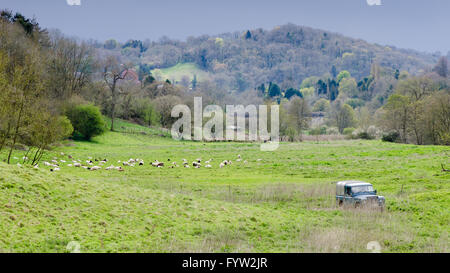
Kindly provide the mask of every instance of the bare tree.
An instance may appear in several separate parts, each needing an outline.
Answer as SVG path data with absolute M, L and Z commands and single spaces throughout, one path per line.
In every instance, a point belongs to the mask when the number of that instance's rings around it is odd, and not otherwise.
M 113 56 L 109 56 L 106 60 L 104 66 L 103 77 L 105 82 L 108 86 L 111 92 L 111 111 L 110 115 L 111 119 L 111 131 L 114 131 L 114 123 L 116 107 L 118 102 L 118 98 L 122 93 L 118 86 L 119 81 L 125 80 L 129 72 L 129 70 L 127 66 L 123 64 L 119 64 L 118 60 Z
M 66 99 L 75 94 L 79 94 L 80 90 L 89 82 L 92 73 L 93 59 L 93 49 L 84 42 L 79 44 L 74 40 L 63 37 L 61 34 L 57 33 L 53 35 L 52 46 L 52 50 L 49 55 L 48 60 L 48 76 L 47 87 L 55 98 L 62 99 Z

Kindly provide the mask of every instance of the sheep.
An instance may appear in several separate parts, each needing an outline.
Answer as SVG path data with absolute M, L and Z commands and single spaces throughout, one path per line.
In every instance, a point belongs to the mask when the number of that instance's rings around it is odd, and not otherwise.
M 123 164 L 122 162 L 123 166 L 127 166 L 131 165 L 127 162 L 123 162 Z
M 92 171 L 100 170 L 102 168 L 98 166 L 94 166 L 89 169 Z
M 66 165 L 69 167 L 70 167 L 74 166 L 71 164 Z
M 52 165 L 48 162 L 44 162 L 44 165 L 46 166 L 50 166 Z
M 205 166 L 205 168 L 209 168 L 213 167 L 209 164 Z
M 117 169 L 116 170 L 120 171 L 118 172 L 122 172 L 125 170 L 120 166 L 115 168 Z
M 164 167 L 164 163 L 163 162 L 159 162 L 157 159 L 156 161 L 150 164 L 154 167 L 160 167 L 158 168 Z
M 190 168 L 190 165 L 186 164 L 183 166 L 186 168 Z
M 140 161 L 139 164 L 139 166 L 143 166 L 144 165 L 144 161 Z
M 105 170 L 109 171 L 110 170 L 115 169 L 116 168 L 112 165 L 110 166 L 105 168 Z
M 37 164 L 32 168 L 37 169 L 39 169 L 39 165 Z
M 200 168 L 201 167 L 201 163 L 195 161 L 192 163 L 193 167 Z
M 235 161 L 240 162 L 241 162 L 241 159 L 240 158 Z
M 77 162 L 72 165 L 75 167 L 81 167 L 82 166 L 81 163 L 80 163 Z
M 66 161 L 64 160 L 60 160 L 61 163 L 66 163 Z
M 219 167 L 222 168 L 226 165 L 224 163 L 220 163 Z
M 241 157 L 240 153 L 237 157 L 240 159 Z
M 55 164 L 57 164 L 59 162 L 55 160 L 50 161 Z

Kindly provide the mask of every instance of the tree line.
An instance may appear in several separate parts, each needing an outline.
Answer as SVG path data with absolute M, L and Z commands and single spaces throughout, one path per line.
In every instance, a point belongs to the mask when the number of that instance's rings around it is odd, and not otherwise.
M 175 120 L 171 116 L 171 109 L 178 104 L 186 104 L 192 107 L 194 96 L 202 96 L 204 104 L 216 104 L 223 107 L 227 104 L 280 104 L 280 132 L 290 140 L 301 139 L 303 135 L 336 134 L 370 138 L 381 133 L 387 141 L 421 144 L 449 144 L 449 87 L 447 58 L 442 57 L 433 68 L 413 76 L 404 70 L 387 68 L 372 61 L 368 75 L 355 74 L 332 64 L 329 72 L 319 76 L 305 76 L 301 82 L 268 80 L 254 74 L 252 80 L 257 83 L 253 89 L 243 80 L 241 89 L 226 91 L 216 76 L 199 81 L 196 77 L 186 85 L 155 77 L 150 66 L 143 64 L 140 58 L 144 58 L 157 46 L 162 45 L 164 50 L 181 45 L 164 38 L 156 45 L 133 40 L 121 46 L 112 40 L 106 42 L 100 47 L 94 43 L 69 38 L 57 31 L 50 32 L 42 28 L 34 21 L 8 11 L 1 11 L 0 16 L 0 149 L 7 162 L 11 162 L 15 149 L 25 149 L 24 163 L 37 164 L 52 144 L 68 137 L 89 139 L 108 130 L 121 130 L 114 124 L 117 117 L 144 125 L 169 128 Z M 298 46 L 310 43 L 309 37 L 318 34 L 304 30 L 302 40 L 299 28 L 289 26 L 269 33 L 248 31 L 245 35 L 229 39 L 243 39 L 247 44 L 265 40 L 264 47 L 271 48 L 269 40 Z M 140 54 L 138 59 L 131 58 L 124 49 L 137 50 Z M 224 49 L 216 57 L 224 61 L 230 53 Z M 217 46 L 224 46 L 228 41 L 224 38 L 214 40 Z M 203 60 L 208 67 L 210 58 L 205 55 Z M 288 39 L 282 35 L 287 33 L 292 37 Z M 107 123 L 102 116 L 110 117 Z

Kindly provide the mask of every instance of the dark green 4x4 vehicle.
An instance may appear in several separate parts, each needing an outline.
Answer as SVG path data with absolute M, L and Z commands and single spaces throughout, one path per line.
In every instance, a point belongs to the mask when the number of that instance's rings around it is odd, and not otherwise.
M 337 182 L 336 189 L 336 202 L 338 206 L 369 207 L 379 207 L 383 211 L 385 204 L 385 197 L 377 195 L 377 191 L 374 189 L 372 184 L 360 181 L 343 181 Z

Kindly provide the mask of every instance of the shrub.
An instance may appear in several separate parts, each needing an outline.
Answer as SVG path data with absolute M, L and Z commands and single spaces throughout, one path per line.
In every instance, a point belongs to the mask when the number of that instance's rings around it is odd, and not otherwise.
M 313 129 L 310 130 L 309 134 L 312 135 L 326 135 L 327 133 L 327 127 L 325 126 L 320 126 L 322 127 L 317 127 Z
M 362 139 L 370 140 L 374 139 L 373 135 L 372 137 L 368 132 L 361 132 L 357 134 L 357 138 Z
M 99 108 L 93 105 L 79 105 L 68 109 L 67 116 L 73 125 L 74 131 L 74 136 L 79 136 L 86 140 L 90 140 L 94 136 L 100 135 L 105 132 L 105 123 L 101 114 Z
M 60 130 L 59 134 L 59 138 L 64 139 L 68 137 L 72 134 L 74 130 L 73 125 L 72 125 L 70 120 L 65 116 L 60 116 L 58 119 L 58 123 Z
M 398 141 L 400 138 L 400 134 L 397 132 L 393 132 L 389 133 L 387 135 L 383 135 L 382 140 L 382 141 L 387 142 L 398 142 Z
M 326 133 L 329 135 L 337 135 L 339 134 L 339 130 L 337 128 L 333 127 L 329 128 L 328 128 Z
M 346 128 L 343 130 L 343 134 L 346 135 L 352 135 L 352 134 L 355 130 L 355 128 Z

